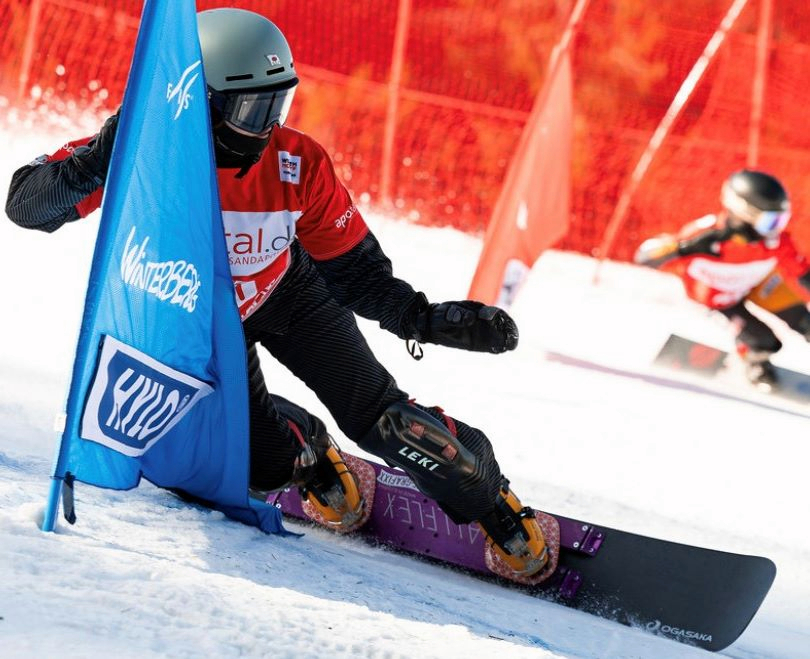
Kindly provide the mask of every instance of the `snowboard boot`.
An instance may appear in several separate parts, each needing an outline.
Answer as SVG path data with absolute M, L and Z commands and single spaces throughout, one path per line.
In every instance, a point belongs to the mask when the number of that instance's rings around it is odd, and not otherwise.
M 745 373 L 747 378 L 754 386 L 763 391 L 768 392 L 775 388 L 778 383 L 776 372 L 769 358 L 772 353 L 759 351 L 755 351 L 747 350 L 742 355 L 745 365 Z
M 290 426 L 302 446 L 301 450 L 295 462 L 292 483 L 297 485 L 305 506 L 309 505 L 313 514 L 322 524 L 340 532 L 347 532 L 357 527 L 364 519 L 364 503 L 357 480 L 346 464 L 341 453 L 320 420 L 313 431 L 313 436 L 306 441 L 294 423 Z
M 543 533 L 536 519 L 533 509 L 523 506 L 509 487 L 509 481 L 504 478 L 496 500 L 495 510 L 477 521 L 485 533 L 487 542 L 503 560 L 518 576 L 527 577 L 537 574 L 547 565 L 549 557 Z
M 766 391 L 772 390 L 778 384 L 777 376 L 774 367 L 768 360 L 760 362 L 746 364 L 746 375 L 750 382 L 760 389 Z

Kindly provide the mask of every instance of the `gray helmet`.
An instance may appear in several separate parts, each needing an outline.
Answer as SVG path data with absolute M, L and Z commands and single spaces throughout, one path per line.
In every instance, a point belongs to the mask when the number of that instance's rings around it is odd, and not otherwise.
M 245 174 L 251 165 L 256 163 L 269 142 L 273 127 L 284 124 L 298 83 L 289 46 L 283 34 L 270 20 L 254 12 L 231 8 L 220 8 L 197 13 L 198 30 L 208 94 L 217 167 L 240 167 L 240 176 Z
M 293 81 L 297 82 L 291 51 L 286 39 L 277 26 L 265 17 L 250 11 L 232 8 L 220 8 L 201 12 L 197 14 L 198 28 L 206 81 L 209 87 L 219 91 L 274 86 L 290 86 Z

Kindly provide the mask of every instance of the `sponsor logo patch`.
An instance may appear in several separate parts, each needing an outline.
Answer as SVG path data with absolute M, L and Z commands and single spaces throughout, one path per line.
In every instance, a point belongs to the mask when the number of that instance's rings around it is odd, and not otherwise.
M 199 76 L 199 71 L 195 71 L 201 65 L 201 60 L 197 60 L 185 69 L 180 78 L 176 83 L 168 83 L 166 97 L 168 104 L 174 102 L 176 106 L 176 110 L 173 119 L 177 120 L 181 113 L 189 107 L 190 102 L 193 98 L 190 93 L 190 88 Z
M 288 182 L 294 184 L 300 184 L 301 156 L 292 155 L 285 151 L 278 151 L 280 180 L 283 182 Z
M 338 229 L 342 229 L 346 227 L 349 221 L 358 211 L 356 205 L 351 205 L 344 213 L 335 220 L 334 219 L 334 224 Z
M 656 619 L 647 623 L 646 627 L 651 632 L 664 635 L 678 637 L 691 640 L 697 640 L 707 642 L 711 642 L 713 639 L 712 634 L 698 631 L 684 629 L 666 624 L 661 621 Z
M 377 479 L 380 484 L 394 488 L 401 488 L 413 490 L 419 492 L 418 488 L 408 476 L 404 474 L 391 473 L 391 472 L 385 470 L 381 470 L 378 475 Z
M 133 226 L 128 236 L 121 260 L 120 275 L 125 284 L 144 291 L 164 302 L 178 306 L 190 313 L 194 312 L 201 282 L 195 265 L 184 260 L 173 260 L 156 262 L 147 260 L 148 235 L 139 245 L 135 240 L 135 227 Z
M 291 211 L 286 210 L 261 212 L 222 211 L 231 272 L 234 277 L 247 277 L 255 275 L 269 266 L 278 256 L 286 251 L 295 238 L 297 220 L 302 216 L 302 211 Z
M 96 373 L 90 389 L 79 433 L 81 438 L 101 444 L 130 457 L 141 456 L 184 417 L 199 400 L 212 393 L 213 389 L 206 383 L 163 364 L 142 352 L 111 337 L 105 335 Z
M 694 279 L 719 292 L 713 299 L 718 302 L 726 300 L 729 304 L 737 301 L 747 294 L 754 287 L 764 280 L 777 265 L 776 257 L 745 263 L 725 263 L 701 257 L 697 257 L 692 260 L 687 267 L 687 274 Z

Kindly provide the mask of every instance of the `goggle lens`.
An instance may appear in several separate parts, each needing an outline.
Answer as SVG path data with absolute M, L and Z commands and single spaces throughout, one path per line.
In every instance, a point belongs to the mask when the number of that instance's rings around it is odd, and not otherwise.
M 210 90 L 212 110 L 212 118 L 215 124 L 222 120 L 240 132 L 258 136 L 267 136 L 275 125 L 284 125 L 295 94 L 295 85 L 286 89 L 276 90 L 260 90 L 225 92 Z
M 757 218 L 754 227 L 759 234 L 766 236 L 774 236 L 780 234 L 786 227 L 789 221 L 791 215 L 789 210 L 784 211 L 762 211 Z

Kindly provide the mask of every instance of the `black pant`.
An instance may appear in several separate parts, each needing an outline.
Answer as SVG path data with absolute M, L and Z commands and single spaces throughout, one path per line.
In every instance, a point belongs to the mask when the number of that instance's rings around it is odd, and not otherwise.
M 738 344 L 754 352 L 774 353 L 781 349 L 782 343 L 770 327 L 754 315 L 745 307 L 745 303 L 742 301 L 733 306 L 719 311 L 733 323 L 737 330 L 736 340 Z M 810 313 L 805 305 L 799 304 L 774 313 L 792 329 L 801 334 L 810 342 Z
M 357 325 L 353 313 L 338 304 L 333 298 L 311 259 L 295 242 L 292 263 L 279 286 L 270 297 L 243 325 L 248 351 L 248 366 L 250 386 L 250 443 L 251 486 L 267 490 L 287 484 L 292 473 L 292 464 L 301 446 L 288 426 L 287 418 L 296 423 L 306 436 L 309 428 L 309 414 L 298 406 L 268 393 L 255 345 L 260 343 L 277 360 L 303 381 L 325 405 L 345 435 L 356 442 L 370 430 L 385 409 L 394 402 L 407 400 L 407 395 L 398 388 L 393 377 L 376 359 Z
M 276 359 L 304 381 L 325 405 L 345 435 L 357 444 L 363 441 L 363 448 L 376 455 L 384 455 L 376 423 L 388 407 L 395 403 L 407 401 L 408 396 L 372 353 L 357 325 L 353 314 L 335 301 L 311 258 L 294 242 L 292 265 L 277 290 L 243 325 L 247 344 L 250 400 L 250 484 L 254 489 L 271 490 L 287 485 L 292 475 L 294 461 L 302 447 L 287 422 L 292 421 L 306 437 L 316 425 L 314 418 L 300 406 L 268 392 L 260 366 L 256 344 L 261 344 Z M 502 477 L 489 440 L 483 432 L 446 415 L 438 408 L 419 407 L 448 428 L 450 418 L 456 440 L 478 457 L 482 476 L 474 485 L 449 490 L 440 483 L 426 483 L 430 495 L 459 523 L 480 519 L 493 508 Z

